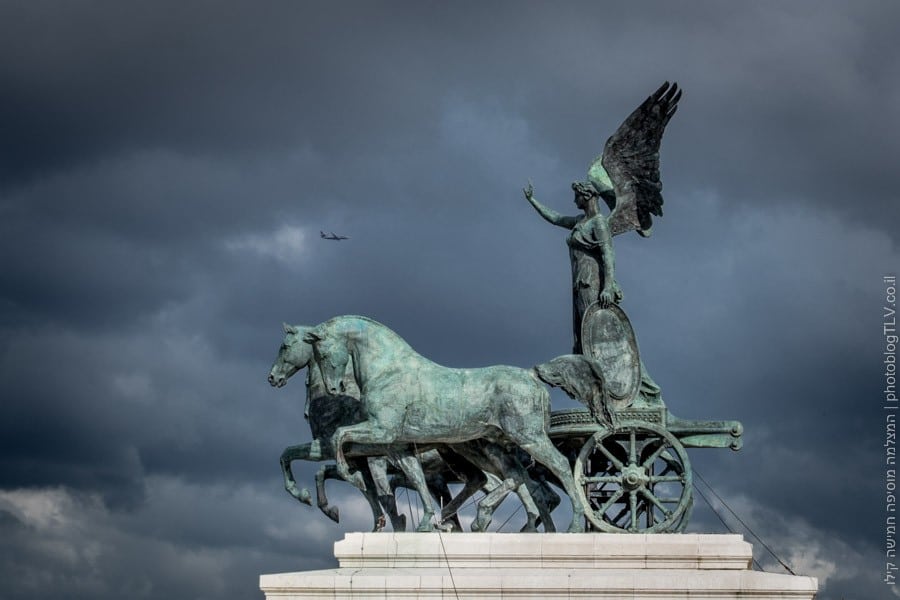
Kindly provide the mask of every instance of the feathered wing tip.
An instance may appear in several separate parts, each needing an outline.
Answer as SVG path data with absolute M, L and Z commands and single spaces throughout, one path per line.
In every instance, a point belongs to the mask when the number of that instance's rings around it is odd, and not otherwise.
M 652 215 L 662 216 L 662 199 L 659 166 L 659 151 L 662 137 L 667 124 L 676 111 L 683 93 L 676 83 L 665 82 L 628 116 L 615 133 L 607 141 L 599 163 L 613 188 L 615 198 L 613 211 L 610 216 L 610 229 L 614 235 L 628 231 L 635 230 L 645 237 L 649 236 L 652 225 Z M 593 164 L 588 174 L 600 172 Z
M 679 88 L 676 81 L 670 87 L 668 80 L 649 98 L 655 98 L 654 102 L 660 106 L 664 111 L 662 127 L 666 125 L 677 110 L 679 101 L 681 100 L 683 90 Z
M 540 379 L 550 386 L 562 389 L 568 396 L 581 402 L 588 408 L 597 423 L 612 427 L 616 427 L 616 419 L 608 392 L 598 366 L 593 361 L 582 355 L 571 354 L 558 357 L 548 362 L 535 366 L 534 370 Z

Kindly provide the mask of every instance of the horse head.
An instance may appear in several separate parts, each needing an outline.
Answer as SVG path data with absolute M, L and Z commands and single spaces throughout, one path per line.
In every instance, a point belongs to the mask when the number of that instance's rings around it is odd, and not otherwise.
M 274 387 L 282 387 L 286 384 L 288 379 L 300 370 L 308 366 L 313 357 L 312 345 L 304 341 L 304 336 L 312 328 L 301 326 L 292 326 L 285 323 L 283 327 L 285 334 L 277 355 L 268 375 L 268 382 Z
M 326 328 L 321 325 L 305 333 L 302 340 L 313 347 L 313 355 L 321 373 L 323 381 L 329 394 L 334 395 L 342 394 L 346 391 L 343 379 L 350 358 L 350 354 L 346 343 L 333 333 L 329 334 Z

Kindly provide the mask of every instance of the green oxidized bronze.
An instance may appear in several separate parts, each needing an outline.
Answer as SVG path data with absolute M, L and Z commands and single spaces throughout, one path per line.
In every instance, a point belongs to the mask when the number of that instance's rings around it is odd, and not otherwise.
M 318 504 L 334 520 L 339 516 L 324 494 L 324 479 L 340 477 L 362 490 L 371 507 L 376 531 L 389 519 L 395 531 L 405 529 L 405 519 L 396 511 L 395 488 L 406 486 L 418 492 L 425 510 L 416 530 L 459 529 L 456 512 L 479 489 L 484 491 L 472 529 L 486 531 L 495 509 L 510 492 L 518 495 L 527 516 L 522 531 L 556 530 L 550 513 L 561 500 L 550 484 L 567 493 L 573 511 L 568 531 L 679 532 L 687 525 L 692 506 L 692 475 L 686 447 L 741 448 L 742 425 L 735 421 L 693 421 L 676 418 L 666 408 L 659 389 L 644 369 L 631 323 L 620 305 L 624 296 L 616 280 L 613 236 L 630 231 L 649 237 L 653 216 L 663 215 L 658 153 L 664 129 L 675 111 L 682 92 L 666 83 L 642 103 L 607 141 L 602 155 L 590 165 L 587 181 L 572 184 L 579 216 L 563 216 L 537 202 L 530 182 L 524 196 L 545 220 L 568 230 L 573 296 L 573 352 L 528 369 L 500 365 L 478 369 L 450 369 L 426 360 L 386 326 L 364 317 L 341 316 L 314 327 L 285 326 L 285 337 L 269 376 L 270 385 L 281 387 L 300 369 L 307 368 L 307 413 L 314 441 L 285 449 L 281 461 L 286 490 L 301 502 L 312 503 L 308 490 L 298 488 L 290 467 L 293 460 L 335 461 L 321 468 L 316 477 Z M 548 385 L 559 387 L 586 408 L 551 412 Z M 449 490 L 450 483 L 465 484 L 455 497 Z M 611 212 L 605 216 L 599 207 L 601 198 Z M 434 496 L 441 500 L 440 518 Z

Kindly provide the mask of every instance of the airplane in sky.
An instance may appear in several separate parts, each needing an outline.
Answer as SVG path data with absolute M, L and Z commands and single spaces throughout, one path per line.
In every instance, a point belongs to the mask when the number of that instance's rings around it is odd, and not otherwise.
M 332 232 L 328 234 L 320 230 L 320 236 L 322 239 L 335 240 L 339 241 L 349 239 L 349 236 L 339 236 Z

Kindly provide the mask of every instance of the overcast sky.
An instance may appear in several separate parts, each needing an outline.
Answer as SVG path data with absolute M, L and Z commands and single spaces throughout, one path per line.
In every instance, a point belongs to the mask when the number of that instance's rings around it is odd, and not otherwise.
M 333 2 L 30 2 L 0 2 L 0 565 L 0 598 L 14 600 L 64 595 L 69 598 L 255 598 L 260 573 L 331 567 L 331 545 L 347 531 L 370 528 L 368 509 L 350 485 L 332 482 L 329 489 L 343 515 L 339 526 L 283 492 L 278 462 L 282 447 L 310 440 L 301 377 L 275 391 L 264 381 L 281 339 L 281 322 L 314 324 L 343 313 L 367 314 L 394 329 L 422 354 L 449 367 L 540 363 L 571 349 L 570 275 L 564 231 L 544 223 L 522 197 L 521 188 L 532 179 L 539 201 L 573 215 L 571 188 L 626 115 L 665 80 L 677 81 L 686 92 L 661 145 L 665 209 L 649 240 L 630 234 L 616 238 L 617 274 L 644 358 L 672 413 L 685 418 L 742 420 L 746 431 L 743 451 L 693 450 L 695 468 L 759 535 L 799 572 L 819 577 L 822 599 L 896 597 L 884 583 L 883 276 L 898 270 L 900 128 L 900 6 L 895 2 Z M 699 498 L 690 531 L 726 531 Z M 298 478 L 310 486 L 317 464 L 297 466 Z M 319 239 L 319 229 L 352 237 L 339 243 Z M 778 570 L 756 543 L 763 567 Z

